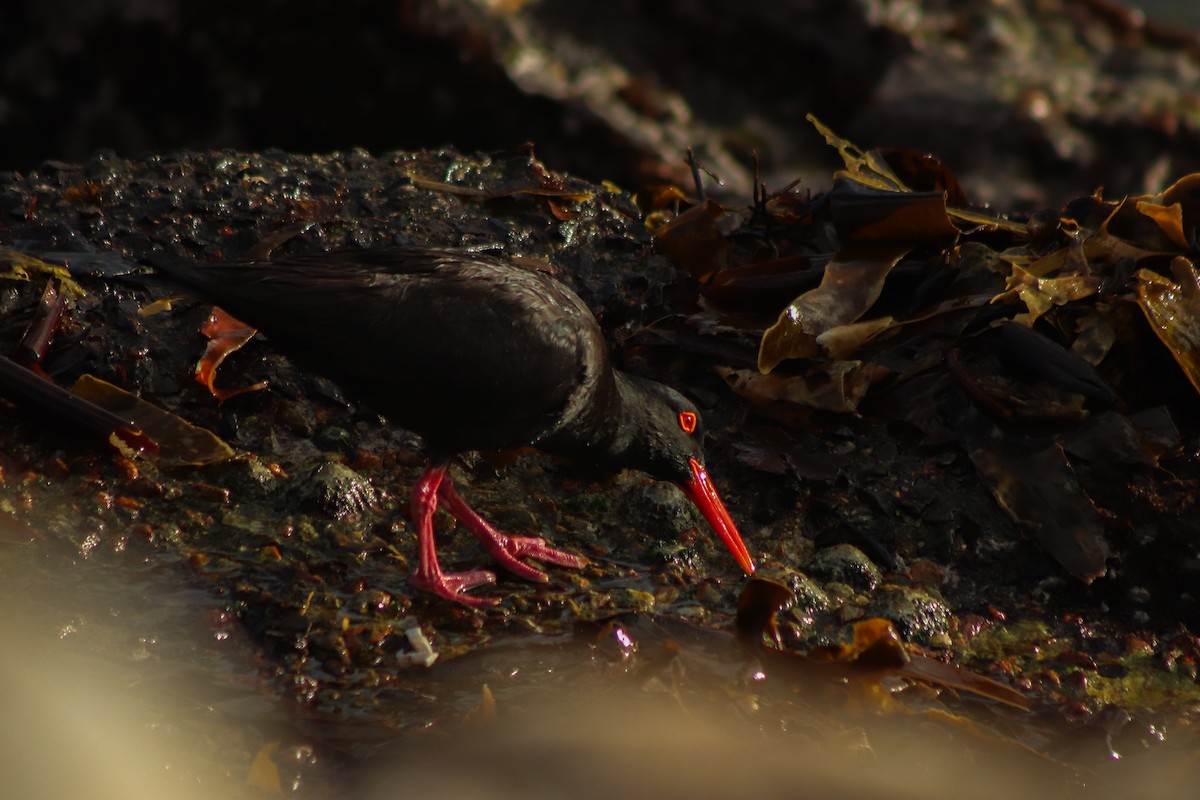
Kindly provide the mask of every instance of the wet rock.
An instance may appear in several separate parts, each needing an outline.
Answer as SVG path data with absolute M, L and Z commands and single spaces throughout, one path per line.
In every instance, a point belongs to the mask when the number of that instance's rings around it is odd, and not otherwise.
M 703 524 L 690 501 L 674 486 L 665 482 L 655 482 L 635 487 L 626 494 L 623 512 L 628 519 L 635 520 L 648 531 L 661 538 L 673 540 L 679 534 L 686 530 Z
M 700 568 L 702 563 L 699 554 L 695 548 L 670 539 L 663 539 L 650 546 L 648 553 L 649 557 L 656 563 L 673 566 L 682 571 L 694 571 Z
M 345 465 L 334 462 L 326 462 L 314 470 L 304 481 L 298 491 L 304 505 L 322 512 L 337 520 L 360 515 L 372 509 L 378 502 L 377 493 L 368 480 Z
M 346 452 L 352 451 L 354 442 L 351 432 L 342 427 L 334 425 L 328 425 L 317 430 L 314 439 L 317 445 L 329 451 Z
M 794 596 L 792 608 L 793 613 L 802 616 L 810 616 L 830 610 L 831 600 L 829 594 L 814 581 L 802 572 L 791 572 L 785 579 Z
M 264 498 L 279 490 L 282 485 L 277 476 L 261 462 L 252 458 L 238 458 L 229 461 L 212 470 L 213 479 L 229 489 L 230 494 L 238 498 L 251 497 Z
M 867 615 L 883 617 L 893 622 L 901 636 L 907 641 L 928 646 L 948 646 L 951 615 L 950 610 L 943 601 L 922 590 L 896 585 L 884 585 L 873 594 L 867 608 Z
M 880 569 L 857 547 L 847 544 L 837 544 L 818 551 L 806 565 L 809 572 L 825 579 L 847 584 L 862 591 L 871 592 L 880 584 L 882 577 Z

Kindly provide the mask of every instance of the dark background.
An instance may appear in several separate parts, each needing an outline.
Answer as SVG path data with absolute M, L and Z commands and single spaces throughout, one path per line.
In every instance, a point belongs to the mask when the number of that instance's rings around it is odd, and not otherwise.
M 1188 126 L 1159 109 L 1129 112 L 1145 88 L 1128 82 L 1130 97 L 1110 108 L 1072 107 L 1070 95 L 1105 96 L 1106 87 L 1068 87 L 1043 118 L 1033 118 L 1016 98 L 988 93 L 1014 81 L 1052 81 L 1061 60 L 1079 58 L 1075 42 L 1065 47 L 1059 34 L 1029 43 L 1029 28 L 1070 22 L 1097 74 L 1115 84 L 1159 71 L 1169 88 L 1174 75 L 1142 51 L 1195 59 L 1200 46 L 1131 33 L 1121 6 L 1108 0 L 1059 0 L 1060 12 L 1018 3 L 1006 11 L 988 3 L 926 1 L 918 19 L 878 19 L 872 3 L 798 0 L 749 8 L 723 0 L 640 2 L 613 0 L 598 12 L 591 4 L 529 3 L 485 11 L 461 1 L 231 2 L 186 3 L 179 0 L 49 0 L 6 4 L 0 31 L 0 168 L 27 172 L 47 160 L 85 161 L 100 147 L 128 157 L 169 149 L 278 149 L 302 153 L 364 148 L 374 153 L 451 146 L 463 151 L 510 149 L 532 141 L 548 166 L 633 189 L 651 180 L 687 181 L 682 150 L 693 145 L 734 196 L 749 193 L 754 153 L 773 186 L 811 174 L 827 175 L 832 159 L 803 119 L 810 112 L 862 145 L 895 145 L 934 152 L 986 200 L 1016 207 L 1066 199 L 1101 183 L 1117 191 L 1150 191 L 1195 166 L 1196 137 Z M 1153 3 L 1158 20 L 1200 23 L 1200 5 L 1169 1 Z M 629 72 L 607 93 L 584 97 L 589 58 L 596 81 L 615 69 Z M 1179 85 L 1179 108 L 1188 108 L 1197 88 Z M 515 51 L 536 58 L 523 78 Z M 1170 160 L 1150 180 L 1144 174 L 1160 155 Z M 965 61 L 947 66 L 942 54 L 962 51 Z M 576 71 L 556 84 L 556 68 Z M 982 76 L 979 85 L 962 82 L 970 74 Z

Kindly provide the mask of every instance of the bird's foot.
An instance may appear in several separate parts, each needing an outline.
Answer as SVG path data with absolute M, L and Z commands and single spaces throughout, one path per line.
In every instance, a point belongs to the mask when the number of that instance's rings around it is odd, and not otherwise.
M 425 570 L 420 568 L 411 575 L 411 585 L 421 591 L 475 608 L 490 607 L 499 603 L 501 599 L 494 597 L 469 595 L 468 591 L 477 586 L 493 584 L 497 581 L 495 574 L 487 570 L 475 570 L 463 572 L 444 572 L 439 568 L 435 570 Z
M 590 562 L 585 558 L 550 547 L 541 537 L 511 535 L 500 532 L 489 525 L 485 531 L 475 531 L 476 535 L 497 565 L 524 579 L 537 582 L 546 582 L 550 579 L 546 573 L 520 560 L 522 558 L 579 570 Z
M 547 582 L 549 578 L 545 572 L 520 560 L 524 558 L 574 569 L 580 569 L 589 563 L 586 558 L 568 553 L 549 546 L 543 538 L 508 534 L 499 531 L 476 512 L 463 500 L 448 480 L 438 485 L 438 495 L 444 503 L 444 507 L 473 533 L 498 565 L 520 578 L 541 583 Z

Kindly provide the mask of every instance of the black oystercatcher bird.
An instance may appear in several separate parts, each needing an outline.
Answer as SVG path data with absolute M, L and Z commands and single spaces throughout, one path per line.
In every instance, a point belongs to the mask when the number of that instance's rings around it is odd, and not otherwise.
M 431 453 L 430 464 L 412 491 L 412 517 L 417 528 L 419 563 L 412 580 L 419 589 L 475 607 L 498 601 L 466 593 L 471 588 L 496 581 L 491 571 L 444 572 L 437 561 L 432 520 L 439 502 L 480 540 L 498 565 L 527 580 L 546 581 L 548 576 L 522 559 L 580 569 L 587 559 L 551 548 L 542 538 L 501 533 L 467 505 L 452 485 L 447 469 L 454 455 L 469 450 L 497 451 L 526 446 L 602 466 L 637 469 L 681 486 L 748 574 L 755 570 L 751 557 L 703 466 L 700 417 L 692 403 L 667 386 L 614 370 L 597 319 L 578 296 L 550 276 L 486 255 L 442 250 L 399 247 L 331 252 L 258 263 L 157 264 L 159 270 L 188 285 L 238 319 L 258 328 L 298 363 L 336 380 L 350 394 L 423 438 Z

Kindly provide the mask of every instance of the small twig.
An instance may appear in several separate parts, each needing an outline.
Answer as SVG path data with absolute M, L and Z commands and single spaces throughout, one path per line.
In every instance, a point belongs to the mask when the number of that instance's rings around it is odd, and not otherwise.
M 770 199 L 765 181 L 761 180 L 760 162 L 756 149 L 752 152 L 753 164 L 753 192 L 750 225 L 761 224 L 764 229 L 762 233 L 764 238 L 769 242 L 774 221 L 767 209 L 767 204 Z
M 691 147 L 687 148 L 687 157 L 685 160 L 691 169 L 699 201 L 703 203 L 707 198 L 704 190 L 700 173 L 702 171 L 706 174 L 719 186 L 723 186 L 724 184 L 720 177 L 704 166 L 696 157 Z
M 48 281 L 32 319 L 14 353 L 15 360 L 28 367 L 39 364 L 45 356 L 61 321 L 65 308 L 65 300 L 56 289 L 52 281 Z
M 693 149 L 689 147 L 686 152 L 687 154 L 685 160 L 691 170 L 698 198 L 701 203 L 705 202 L 707 198 L 704 188 L 699 165 L 695 157 Z

